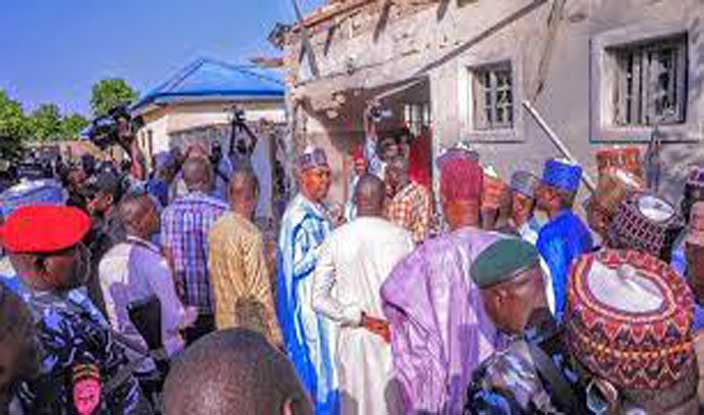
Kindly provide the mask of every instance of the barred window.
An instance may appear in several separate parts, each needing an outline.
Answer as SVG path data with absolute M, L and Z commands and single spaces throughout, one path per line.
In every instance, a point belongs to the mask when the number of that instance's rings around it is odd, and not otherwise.
M 686 122 L 687 84 L 687 36 L 686 34 L 653 41 L 639 43 L 607 49 L 614 63 L 615 77 L 613 86 L 614 114 L 614 124 L 618 126 L 641 126 L 679 124 Z
M 489 65 L 471 69 L 472 75 L 473 123 L 474 129 L 479 130 L 505 129 L 512 128 L 514 119 L 512 67 L 509 61 L 497 64 Z

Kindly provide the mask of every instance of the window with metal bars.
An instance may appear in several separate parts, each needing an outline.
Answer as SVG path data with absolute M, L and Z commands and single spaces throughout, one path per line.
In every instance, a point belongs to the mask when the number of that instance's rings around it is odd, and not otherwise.
M 680 124 L 686 122 L 687 86 L 687 35 L 683 34 L 658 40 L 611 48 L 606 51 L 613 57 L 615 80 L 613 90 L 614 124 L 618 126 L 640 126 Z
M 475 130 L 507 129 L 512 128 L 514 120 L 512 67 L 510 62 L 504 62 L 471 69 L 472 75 L 473 123 Z

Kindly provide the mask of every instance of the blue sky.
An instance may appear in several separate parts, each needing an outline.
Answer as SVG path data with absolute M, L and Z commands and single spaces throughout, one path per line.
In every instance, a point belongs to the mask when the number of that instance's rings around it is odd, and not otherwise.
M 276 54 L 265 39 L 276 22 L 292 22 L 295 18 L 290 0 L 3 0 L 0 18 L 0 85 L 12 98 L 20 100 L 27 111 L 44 102 L 57 103 L 64 112 L 80 112 L 88 115 L 91 86 L 98 80 L 109 77 L 122 77 L 142 93 L 198 57 L 210 57 L 234 63 L 248 63 L 247 58 L 260 54 Z M 298 0 L 305 10 L 310 10 L 325 1 L 321 0 Z

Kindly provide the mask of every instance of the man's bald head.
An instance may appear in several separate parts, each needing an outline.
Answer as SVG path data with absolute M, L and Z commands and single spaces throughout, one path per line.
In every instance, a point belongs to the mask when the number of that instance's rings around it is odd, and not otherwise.
M 231 177 L 229 186 L 231 206 L 232 210 L 243 216 L 251 219 L 254 214 L 257 205 L 259 193 L 259 181 L 253 169 L 246 164 L 237 168 L 233 173 Z
M 184 181 L 189 191 L 199 191 L 208 192 L 212 190 L 213 176 L 213 169 L 211 163 L 207 158 L 198 156 L 199 157 L 189 157 L 184 163 L 182 167 Z
M 371 174 L 366 174 L 361 177 L 357 184 L 355 195 L 356 204 L 359 216 L 382 216 L 384 207 L 385 195 L 386 190 L 384 182 L 376 176 Z
M 121 201 L 118 210 L 120 220 L 128 234 L 144 238 L 146 238 L 158 231 L 159 225 L 159 219 L 154 202 L 148 195 L 140 193 L 127 194 Z
M 166 415 L 194 415 L 271 414 L 312 415 L 313 410 L 294 371 L 293 367 L 286 357 L 271 346 L 262 335 L 245 329 L 231 329 L 213 333 L 199 340 L 178 358 L 169 373 L 164 386 L 164 406 Z

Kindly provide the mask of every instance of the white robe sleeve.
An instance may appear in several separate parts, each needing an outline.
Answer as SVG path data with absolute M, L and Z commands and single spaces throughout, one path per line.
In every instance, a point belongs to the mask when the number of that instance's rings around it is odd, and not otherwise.
M 362 311 L 360 307 L 353 305 L 345 305 L 334 298 L 332 293 L 337 281 L 337 274 L 333 256 L 333 250 L 334 238 L 328 238 L 320 248 L 318 261 L 314 273 L 312 305 L 314 310 L 328 318 L 339 323 L 343 326 L 359 326 L 361 322 Z

